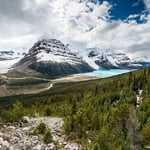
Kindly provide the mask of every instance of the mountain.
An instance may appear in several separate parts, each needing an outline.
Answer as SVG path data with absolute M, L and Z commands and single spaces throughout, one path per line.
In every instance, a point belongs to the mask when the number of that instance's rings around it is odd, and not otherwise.
M 17 71 L 26 73 L 26 74 L 30 73 L 36 75 L 43 75 L 48 77 L 53 78 L 61 76 L 66 75 L 77 73 L 81 73 L 93 71 L 94 69 L 91 67 L 79 57 L 78 57 L 76 53 L 71 52 L 69 48 L 62 43 L 61 41 L 54 39 L 42 39 L 33 45 L 33 46 L 29 51 L 14 67 Z
M 147 57 L 134 58 L 134 59 L 128 56 L 128 54 L 120 52 L 116 52 L 109 50 L 105 51 L 98 48 L 89 48 L 79 54 L 73 52 L 65 45 L 60 41 L 55 39 L 42 39 L 35 43 L 28 53 L 23 56 L 24 53 L 20 53 L 16 51 L 11 51 L 13 50 L 8 51 L 4 50 L 5 51 L 0 51 L 0 73 L 4 73 L 6 72 L 13 67 L 16 70 L 27 75 L 32 75 L 43 76 L 53 78 L 66 75 L 78 73 L 90 72 L 94 70 L 103 69 L 138 69 L 145 68 L 150 66 L 150 59 Z
M 107 69 L 117 68 L 126 69 L 138 69 L 148 67 L 150 66 L 150 59 L 149 61 L 146 57 L 142 59 L 137 58 L 135 59 L 131 59 L 128 55 L 124 53 L 120 53 L 114 52 L 109 50 L 104 52 L 97 48 L 90 48 L 86 50 L 86 52 L 82 55 L 84 61 L 85 61 L 91 66 L 96 69 L 104 68 Z

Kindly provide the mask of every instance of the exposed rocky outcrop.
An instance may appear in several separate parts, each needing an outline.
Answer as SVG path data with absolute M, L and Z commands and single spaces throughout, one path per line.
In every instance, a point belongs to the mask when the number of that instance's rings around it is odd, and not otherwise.
M 27 150 L 25 149 L 32 150 L 54 150 L 58 149 L 63 150 L 78 150 L 82 149 L 80 144 L 68 141 L 66 135 L 63 134 L 63 121 L 61 118 L 57 118 L 43 117 L 33 118 L 29 119 L 28 117 L 24 117 L 21 122 L 16 125 L 6 124 L 8 125 L 1 125 L 0 134 L 0 150 Z M 47 144 L 46 144 L 42 141 L 38 135 L 29 135 L 30 131 L 37 127 L 41 122 L 45 123 L 50 130 L 52 135 L 53 140 L 54 142 Z

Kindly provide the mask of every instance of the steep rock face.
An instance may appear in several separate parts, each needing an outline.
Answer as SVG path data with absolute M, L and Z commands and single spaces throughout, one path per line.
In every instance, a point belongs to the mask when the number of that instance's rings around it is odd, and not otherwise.
M 87 72 L 95 70 L 91 67 L 79 57 L 74 53 L 73 53 L 69 50 L 67 46 L 66 46 L 61 42 L 55 39 L 48 39 L 50 40 L 43 39 L 34 44 L 32 48 L 29 51 L 24 57 L 24 58 L 19 61 L 14 67 L 20 71 L 27 72 L 30 70 L 30 72 L 36 72 L 49 77 L 53 78 L 61 76 L 66 75 L 77 73 L 80 73 Z
M 96 48 L 90 48 L 86 50 L 86 54 L 84 54 L 83 59 L 85 61 L 91 66 L 96 69 L 104 68 L 107 69 L 121 68 L 126 69 L 138 69 L 150 66 L 150 61 L 147 59 L 142 60 L 136 59 L 132 59 L 124 53 L 119 53 L 115 52 L 108 50 L 110 51 L 101 51 L 100 49 Z

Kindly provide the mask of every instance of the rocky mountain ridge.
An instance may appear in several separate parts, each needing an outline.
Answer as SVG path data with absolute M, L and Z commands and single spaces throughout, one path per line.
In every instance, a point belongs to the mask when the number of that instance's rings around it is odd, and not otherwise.
M 43 61 L 48 62 L 56 62 L 60 63 L 62 62 L 66 62 L 66 61 L 71 64 L 78 64 L 82 63 L 82 62 L 81 58 L 76 55 L 78 54 L 73 53 L 69 50 L 67 46 L 66 46 L 61 42 L 55 39 L 53 39 L 47 40 L 43 39 L 34 44 L 33 46 L 25 56 L 20 63 L 23 62 L 25 62 L 32 59 L 36 59 L 38 63 Z
M 87 63 L 95 69 L 113 69 L 117 68 L 122 69 L 139 69 L 144 68 L 150 66 L 150 60 L 147 59 L 149 58 L 141 59 L 137 58 L 137 59 L 130 58 L 128 55 L 122 52 L 116 52 L 108 50 L 109 51 L 103 51 L 98 48 L 90 48 L 86 50 L 83 56 L 83 60 L 90 63 Z
M 35 71 L 33 72 L 39 73 L 46 76 L 53 78 L 65 75 L 73 74 L 77 73 L 81 73 L 93 71 L 94 69 L 91 67 L 79 57 L 78 57 L 76 53 L 71 52 L 67 46 L 66 46 L 61 42 L 55 39 L 51 39 L 49 40 L 43 39 L 34 44 L 32 48 L 29 51 L 24 57 L 24 58 L 19 61 L 15 66 L 15 70 L 16 69 L 19 71 L 26 72 L 30 70 L 30 72 Z

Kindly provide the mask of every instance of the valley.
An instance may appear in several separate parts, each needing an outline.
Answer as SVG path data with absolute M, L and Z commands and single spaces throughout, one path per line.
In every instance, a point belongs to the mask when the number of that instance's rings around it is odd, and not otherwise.
M 145 150 L 149 149 L 150 145 L 149 131 L 150 127 L 149 121 L 150 95 L 150 64 L 148 59 L 139 60 L 135 60 L 123 53 L 118 53 L 109 51 L 105 53 L 98 49 L 90 48 L 80 55 L 72 51 L 60 41 L 55 39 L 42 39 L 35 43 L 26 54 L 17 55 L 12 52 L 1 52 L 0 69 L 0 145 L 0 149 L 24 149 L 39 150 L 43 149 L 82 150 L 99 150 L 103 149 L 108 150 Z M 6 66 L 5 61 L 9 62 Z M 31 142 L 26 142 L 30 140 Z
M 136 149 L 147 150 L 147 147 L 149 147 L 149 132 L 147 132 L 149 128 L 149 115 L 150 99 L 149 101 L 150 93 L 150 69 L 146 68 L 148 69 L 140 70 L 112 77 L 79 82 L 57 82 L 53 87 L 49 83 L 50 90 L 39 93 L 33 94 L 25 94 L 10 96 L 0 97 L 0 114 L 1 122 L 7 123 L 8 121 L 13 127 L 15 123 L 20 121 L 23 116 L 27 116 L 32 118 L 45 117 L 56 117 L 62 118 L 64 122 L 63 131 L 67 137 L 67 142 L 71 141 L 77 143 L 81 144 L 84 149 L 89 149 L 89 150 L 97 148 L 100 149 L 104 147 L 108 150 L 114 150 L 118 147 Z M 61 141 L 60 143 L 58 139 L 57 143 L 49 142 L 53 145 L 54 144 L 61 146 Z M 139 103 L 137 96 L 142 98 Z M 37 145 L 34 143 L 33 147 Z M 64 146 L 61 148 L 65 148 L 65 144 Z M 142 92 L 140 95 L 140 90 Z M 137 137 L 136 139 L 133 137 Z
M 42 92 L 50 89 L 53 85 L 57 83 L 74 82 L 78 82 L 92 80 L 96 79 L 109 77 L 125 73 L 132 71 L 130 70 L 117 69 L 107 70 L 101 70 L 103 69 L 92 72 L 76 74 L 74 74 L 58 78 L 54 79 L 47 79 L 29 76 L 23 77 L 16 77 L 12 76 L 12 78 L 10 74 L 6 75 L 8 74 L 1 75 L 1 80 L 5 80 L 5 84 L 1 84 L 0 87 L 0 96 L 6 96 L 24 94 L 34 94 Z M 19 90 L 20 89 L 22 90 Z
M 94 76 L 90 76 L 79 74 L 70 75 L 68 76 L 55 79 L 48 79 L 33 77 L 10 77 L 8 76 L 7 78 L 7 74 L 5 75 L 1 75 L 0 82 L 0 97 L 6 96 L 10 96 L 24 94 L 34 94 L 49 90 L 53 87 L 53 85 L 57 83 L 74 82 L 86 81 L 91 80 L 98 79 L 99 77 Z

